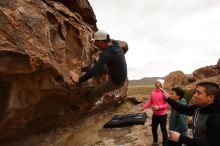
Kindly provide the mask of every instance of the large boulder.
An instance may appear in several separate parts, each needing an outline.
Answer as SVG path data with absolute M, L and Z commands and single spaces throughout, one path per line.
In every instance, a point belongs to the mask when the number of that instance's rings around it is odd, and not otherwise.
M 211 65 L 213 66 L 208 66 L 197 69 L 193 72 L 193 76 L 198 80 L 199 79 L 203 79 L 216 76 L 219 75 L 220 75 L 220 69 L 218 69 L 216 65 Z
M 203 67 L 200 68 L 195 70 L 193 73 L 194 78 L 198 79 L 196 80 L 203 79 L 211 77 L 214 77 L 220 75 L 220 59 L 219 59 L 216 65 L 212 65 Z
M 99 109 L 107 108 L 123 99 L 126 95 L 127 87 L 127 83 L 119 90 L 105 94 L 97 103 L 95 106 L 91 105 L 82 98 L 91 89 L 107 79 L 107 75 L 98 76 L 79 86 L 76 82 L 81 73 L 81 69 L 85 67 L 91 67 L 94 63 L 99 53 L 90 41 L 96 28 L 96 19 L 88 0 L 36 0 L 32 1 L 28 0 L 0 0 L 0 54 L 0 88 L 1 86 L 0 95 L 0 142 L 5 142 L 20 138 L 25 135 L 43 131 L 47 131 L 56 127 L 67 125 L 77 120 L 83 114 Z M 117 95 L 118 98 L 113 98 Z
M 188 81 L 191 83 L 186 86 L 184 86 L 185 92 L 186 90 L 186 93 L 185 95 L 189 96 L 187 98 L 187 100 L 191 102 L 190 99 L 192 98 L 194 90 L 195 90 L 196 86 L 199 82 L 213 82 L 219 85 L 220 85 L 220 69 L 219 67 L 220 59 L 219 59 L 216 65 L 207 66 L 203 67 L 200 68 L 195 70 L 193 73 L 193 77 L 188 78 Z
M 181 71 L 175 71 L 170 73 L 168 73 L 170 74 L 166 76 L 165 79 L 164 87 L 168 89 L 171 89 L 172 87 L 179 86 L 187 85 L 188 83 L 187 76 Z
M 200 82 L 212 82 L 218 84 L 220 87 L 220 75 L 218 75 L 218 76 L 206 78 L 198 80 L 190 84 L 189 84 L 183 88 L 185 89 L 191 91 L 189 90 L 194 90 L 196 88 L 196 84 L 198 84 Z

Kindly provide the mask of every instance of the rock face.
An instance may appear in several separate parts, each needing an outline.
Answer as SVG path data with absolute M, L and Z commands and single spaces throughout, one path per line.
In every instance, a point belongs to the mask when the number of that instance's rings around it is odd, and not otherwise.
M 41 146 L 48 146 L 52 145 L 57 146 L 117 146 L 121 145 L 126 146 L 150 146 L 153 140 L 152 136 L 151 127 L 152 110 L 149 108 L 146 112 L 148 116 L 145 125 L 135 125 L 119 128 L 108 128 L 106 129 L 102 126 L 107 122 L 117 113 L 124 114 L 135 113 L 139 113 L 141 108 L 144 103 L 136 105 L 126 101 L 119 105 L 117 108 L 105 110 L 103 115 L 103 111 L 95 113 L 91 115 L 80 119 L 71 125 L 69 126 L 58 128 L 47 133 L 43 133 L 35 135 L 31 135 L 22 139 L 13 142 L 5 145 L 0 146 L 30 146 L 34 145 Z M 162 143 L 162 135 L 160 130 L 158 130 L 158 137 L 159 143 Z
M 200 82 L 213 82 L 219 85 L 220 87 L 220 75 L 216 75 L 218 76 L 206 78 L 199 80 L 196 81 L 184 87 L 186 90 L 191 90 L 196 88 L 196 84 Z
M 217 65 L 211 65 L 213 66 L 209 66 L 203 67 L 198 69 L 193 72 L 193 76 L 197 79 L 203 79 L 216 76 L 220 74 L 220 70 Z
M 220 85 L 219 81 L 218 81 L 220 73 L 220 59 L 219 59 L 216 65 L 212 65 L 203 67 L 200 68 L 195 70 L 192 75 L 186 75 L 182 72 L 180 71 L 176 71 L 172 72 L 167 76 L 165 78 L 165 87 L 169 89 L 172 87 L 180 85 L 181 86 L 186 86 L 185 89 L 190 90 L 194 89 L 197 82 L 207 81 L 214 82 Z
M 36 0 L 32 1 L 28 0 L 0 0 L 0 62 L 1 60 L 0 69 L 0 101 L 0 143 L 5 142 L 20 138 L 25 135 L 48 130 L 58 126 L 68 125 L 76 120 L 86 112 L 108 107 L 112 104 L 118 102 L 126 96 L 127 84 L 119 90 L 104 95 L 98 103 L 93 107 L 81 98 L 89 90 L 107 79 L 106 73 L 101 77 L 96 77 L 78 87 L 75 82 L 81 73 L 81 69 L 92 66 L 99 53 L 90 41 L 95 30 L 97 30 L 96 24 L 96 18 L 91 7 L 87 0 Z M 117 94 L 117 98 L 112 98 Z M 126 45 L 123 49 L 127 49 Z
M 211 77 L 214 77 L 220 75 L 220 57 L 219 60 L 218 60 L 216 65 L 212 65 L 204 67 L 200 67 L 202 68 L 197 69 L 193 72 L 193 76 L 198 80 L 199 79 L 203 79 Z
M 193 72 L 193 75 L 196 80 L 191 84 L 187 85 L 185 88 L 188 90 L 195 89 L 196 84 L 200 82 L 213 82 L 219 85 L 220 87 L 220 59 L 219 59 L 216 65 L 212 65 L 204 67 L 198 69 Z
M 212 65 L 203 67 L 200 68 L 195 70 L 193 73 L 193 78 L 195 79 L 195 83 L 194 81 L 193 83 L 188 85 L 187 87 L 186 85 L 186 89 L 191 90 L 189 89 L 194 89 L 196 84 L 203 81 L 218 83 L 216 84 L 220 85 L 220 59 L 219 59 L 216 65 Z
M 168 75 L 165 77 L 165 81 L 164 86 L 165 88 L 170 89 L 175 86 L 180 86 L 188 84 L 187 76 L 181 71 L 175 71 L 173 72 L 172 72 Z

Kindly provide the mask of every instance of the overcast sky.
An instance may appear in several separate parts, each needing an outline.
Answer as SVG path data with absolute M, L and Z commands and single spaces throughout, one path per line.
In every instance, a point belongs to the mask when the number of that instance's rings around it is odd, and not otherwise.
M 89 0 L 90 3 L 96 15 L 98 29 L 105 30 L 110 34 L 111 38 L 126 41 L 129 46 L 129 51 L 125 54 L 128 67 L 128 76 L 129 80 L 134 79 L 140 79 L 144 77 L 153 77 L 157 76 L 162 77 L 168 75 L 171 71 L 181 70 L 186 74 L 191 73 L 196 69 L 204 66 L 215 65 L 220 57 L 220 0 Z

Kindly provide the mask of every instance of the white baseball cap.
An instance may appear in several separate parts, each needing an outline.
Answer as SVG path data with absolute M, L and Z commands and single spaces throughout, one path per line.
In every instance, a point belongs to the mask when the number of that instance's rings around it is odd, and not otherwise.
M 106 40 L 110 39 L 109 35 L 106 31 L 102 30 L 97 30 L 99 31 L 95 32 L 93 41 L 98 40 Z
M 158 81 L 161 85 L 162 87 L 164 84 L 164 80 L 162 79 L 157 79 L 157 83 Z

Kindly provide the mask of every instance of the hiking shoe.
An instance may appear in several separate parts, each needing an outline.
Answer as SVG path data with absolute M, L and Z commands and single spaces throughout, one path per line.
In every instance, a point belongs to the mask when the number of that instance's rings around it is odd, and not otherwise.
M 158 142 L 154 142 L 150 145 L 153 146 L 159 146 Z

